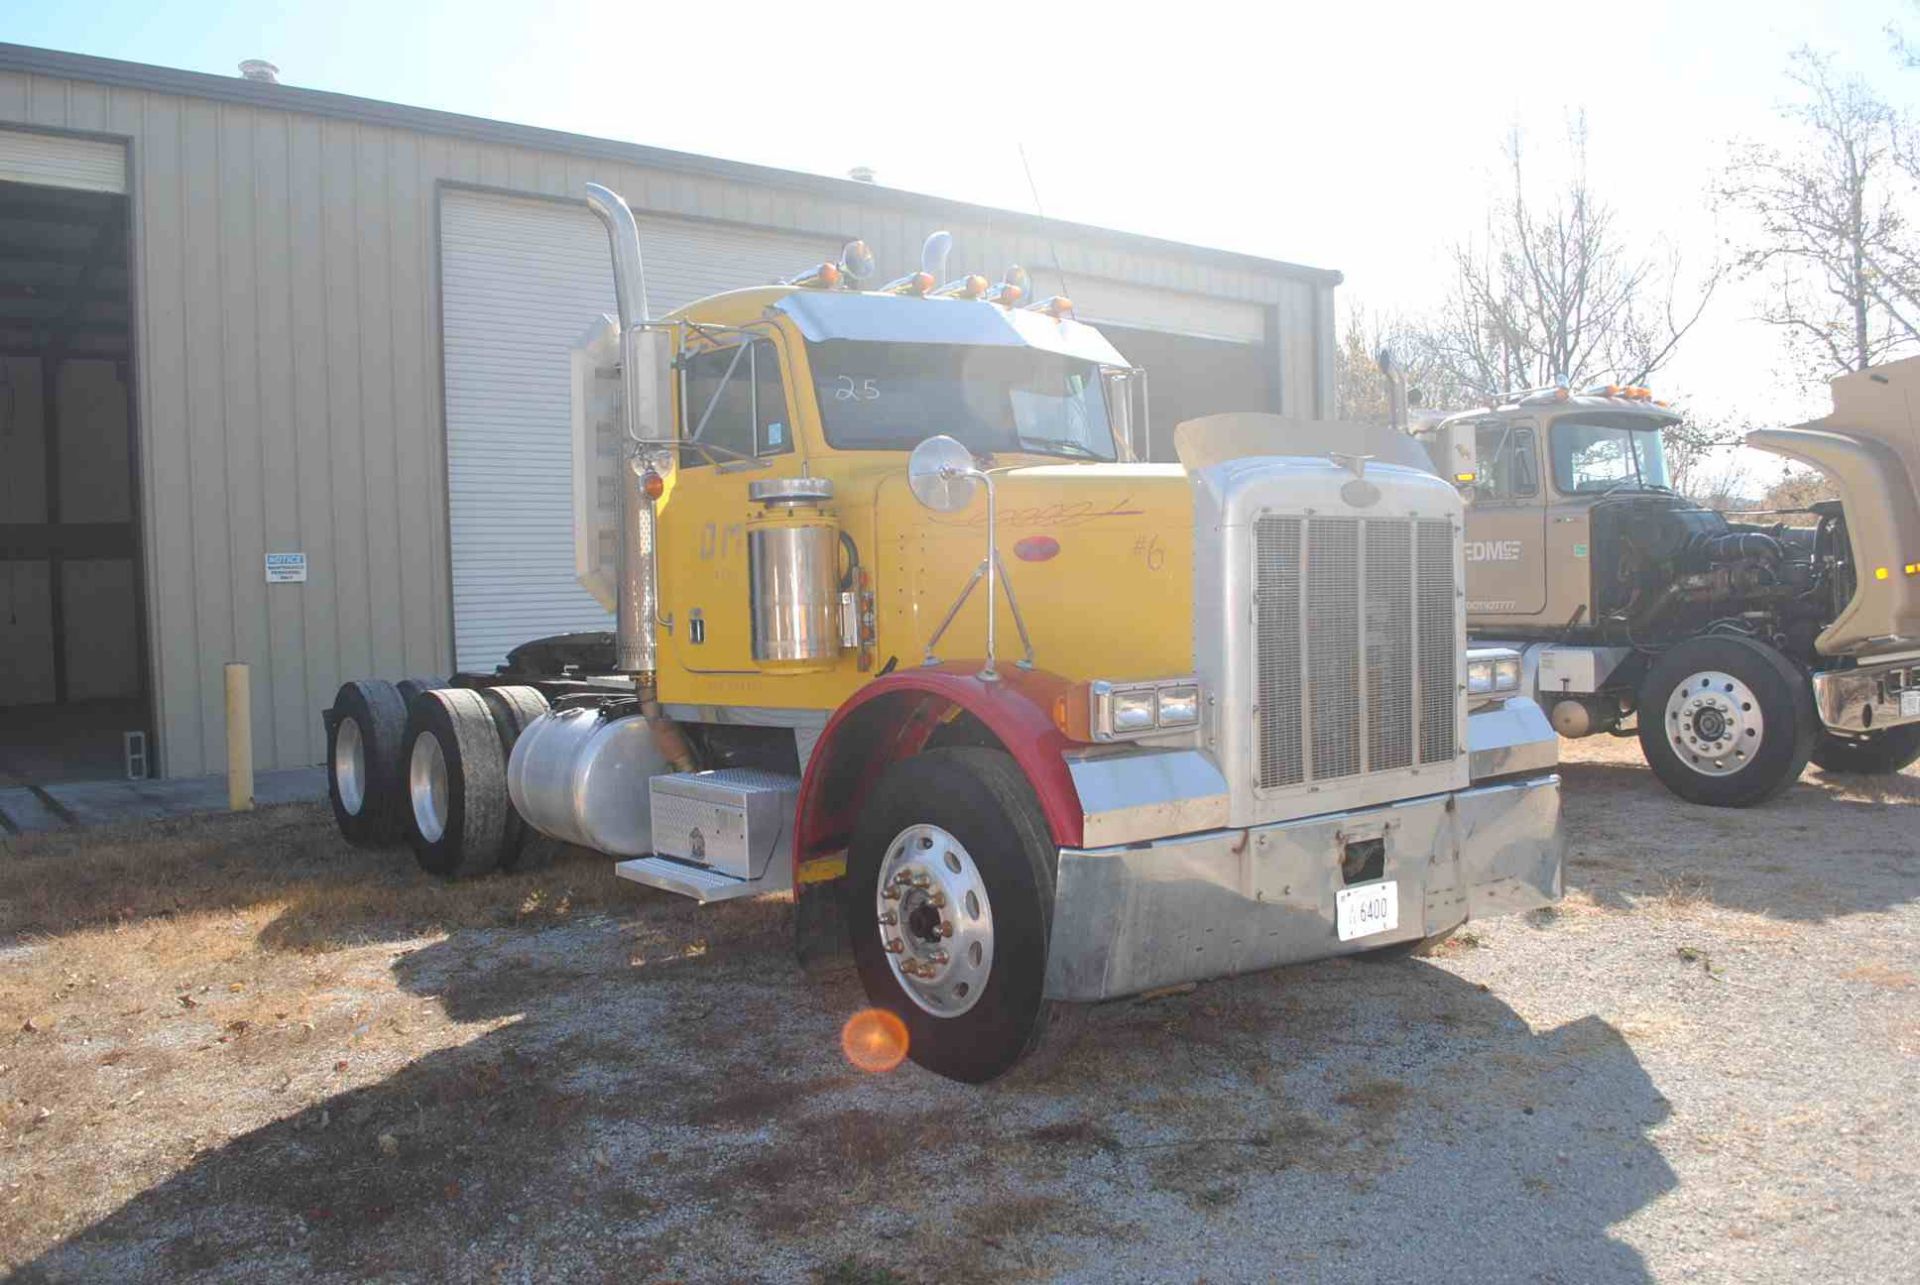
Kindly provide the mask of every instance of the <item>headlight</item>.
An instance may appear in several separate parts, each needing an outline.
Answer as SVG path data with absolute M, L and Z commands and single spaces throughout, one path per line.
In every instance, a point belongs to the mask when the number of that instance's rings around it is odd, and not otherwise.
M 1197 684 L 1183 684 L 1159 688 L 1158 696 L 1157 725 L 1163 729 L 1169 729 L 1196 726 L 1199 720 L 1199 689 Z
M 1469 695 L 1484 696 L 1519 693 L 1522 673 L 1521 659 L 1518 653 L 1506 648 L 1486 648 L 1469 651 L 1467 673 L 1467 687 Z
M 1107 726 L 1113 733 L 1122 735 L 1148 731 L 1154 727 L 1156 718 L 1155 695 L 1152 689 L 1113 692 L 1109 700 Z
M 1120 683 L 1098 679 L 1055 700 L 1054 722 L 1067 737 L 1080 741 L 1104 742 L 1142 737 L 1159 732 L 1191 730 L 1200 726 L 1201 687 L 1191 676 L 1177 679 Z

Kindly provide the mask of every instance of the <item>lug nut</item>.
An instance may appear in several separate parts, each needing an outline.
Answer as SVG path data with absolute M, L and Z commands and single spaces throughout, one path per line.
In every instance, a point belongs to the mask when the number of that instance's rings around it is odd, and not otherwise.
M 895 912 L 891 910 L 885 910 L 879 916 L 879 923 L 882 925 L 891 926 L 897 924 L 897 916 Z
M 952 937 L 954 931 L 952 922 L 948 920 L 942 920 L 939 925 L 938 930 L 939 936 L 944 939 Z
M 924 873 L 919 873 L 912 876 L 911 882 L 913 887 L 923 890 L 929 888 L 931 882 L 929 876 Z
M 948 952 L 944 950 L 936 950 L 931 953 L 930 957 L 933 963 L 940 965 L 946 965 L 950 960 L 950 956 Z
M 901 893 L 900 889 L 890 885 L 883 890 L 884 899 L 896 901 L 900 899 Z
M 899 938 L 895 937 L 886 939 L 884 944 L 886 950 L 890 953 L 900 954 L 904 949 L 904 942 Z
M 893 883 L 902 886 L 910 885 L 914 883 L 914 877 L 910 871 L 903 869 L 894 876 Z
M 944 891 L 936 889 L 930 895 L 927 900 L 929 904 L 936 908 L 944 908 L 947 904 L 947 897 Z

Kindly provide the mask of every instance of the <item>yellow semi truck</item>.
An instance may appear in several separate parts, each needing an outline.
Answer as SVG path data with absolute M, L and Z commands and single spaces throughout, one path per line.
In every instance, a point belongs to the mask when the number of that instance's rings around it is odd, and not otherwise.
M 348 682 L 326 714 L 333 811 L 346 837 L 370 845 L 405 838 L 426 870 L 461 875 L 509 866 L 534 834 L 609 854 L 622 877 L 702 901 L 790 893 L 801 939 L 849 948 L 874 1006 L 897 1016 L 910 1057 L 940 1074 L 976 1082 L 1004 1072 L 1039 1036 L 1051 1001 L 1088 1001 L 1338 954 L 1413 948 L 1474 917 L 1531 910 L 1561 894 L 1556 739 L 1537 705 L 1520 694 L 1517 656 L 1466 651 L 1460 496 L 1405 434 L 1230 415 L 1180 426 L 1180 464 L 1145 463 L 1146 380 L 1062 299 L 1027 300 L 1024 275 L 946 277 L 944 234 L 931 238 L 919 270 L 872 289 L 863 245 L 779 285 L 729 292 L 650 319 L 637 228 L 623 200 L 597 185 L 587 195 L 611 236 L 620 317 L 595 321 L 574 354 L 577 570 L 615 615 L 614 633 L 530 641 L 500 672 L 431 683 Z

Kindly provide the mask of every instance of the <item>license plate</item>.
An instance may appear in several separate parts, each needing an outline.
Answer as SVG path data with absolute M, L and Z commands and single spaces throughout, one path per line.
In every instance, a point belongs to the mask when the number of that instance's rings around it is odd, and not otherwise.
M 1920 718 L 1920 689 L 1900 692 L 1900 713 L 1903 718 Z
M 1347 941 L 1393 930 L 1398 927 L 1398 894 L 1396 881 L 1387 881 L 1341 889 L 1336 892 L 1336 927 L 1339 941 Z

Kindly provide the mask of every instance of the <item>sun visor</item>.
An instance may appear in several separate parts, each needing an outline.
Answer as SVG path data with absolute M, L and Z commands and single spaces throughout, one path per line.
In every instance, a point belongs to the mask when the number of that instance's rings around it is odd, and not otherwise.
M 1375 461 L 1435 473 L 1434 463 L 1423 446 L 1408 434 L 1385 426 L 1345 422 L 1308 420 L 1263 413 L 1227 413 L 1185 421 L 1177 425 L 1174 436 L 1176 455 L 1190 474 L 1232 459 L 1263 456 L 1326 457 L 1334 454 L 1370 456 Z
M 1127 366 L 1125 358 L 1093 327 L 1071 320 L 1058 320 L 1044 313 L 1002 307 L 985 301 L 798 290 L 774 303 L 771 309 L 791 317 L 808 342 L 839 340 L 873 342 L 1028 347 L 1105 365 Z

